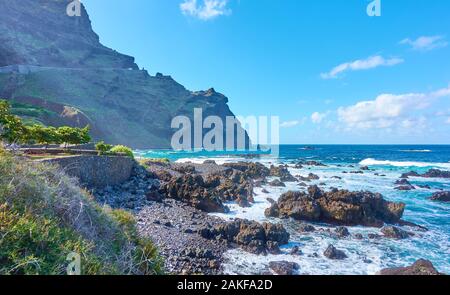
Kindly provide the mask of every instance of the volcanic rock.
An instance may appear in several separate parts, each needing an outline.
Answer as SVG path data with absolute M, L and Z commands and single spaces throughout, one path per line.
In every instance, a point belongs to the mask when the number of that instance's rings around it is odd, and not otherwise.
M 407 267 L 392 268 L 386 269 L 381 270 L 378 274 L 381 275 L 410 275 L 442 275 L 433 265 L 430 261 L 422 259 L 420 259 L 412 265 Z
M 384 223 L 394 224 L 399 222 L 404 212 L 405 204 L 389 202 L 383 199 L 382 195 L 369 192 L 352 192 L 345 190 L 334 190 L 330 192 L 324 192 L 316 187 L 310 187 L 308 193 L 291 191 L 284 194 L 279 198 L 278 202 L 265 211 L 266 217 L 292 218 L 298 220 L 317 222 L 324 222 L 334 224 L 350 226 L 355 225 L 382 227 Z

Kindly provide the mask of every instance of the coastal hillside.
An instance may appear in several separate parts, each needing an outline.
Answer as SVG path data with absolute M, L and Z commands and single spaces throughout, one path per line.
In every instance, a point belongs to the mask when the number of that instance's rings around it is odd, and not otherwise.
M 159 274 L 163 272 L 162 262 L 153 243 L 149 239 L 138 237 L 134 215 L 122 210 L 109 208 L 97 204 L 89 193 L 79 187 L 77 180 L 68 176 L 55 166 L 31 161 L 14 155 L 4 150 L 0 144 L 0 275 L 65 275 L 75 252 L 80 257 L 79 268 L 72 271 L 86 275 L 111 274 Z
M 28 0 L 16 1 L 0 0 L 0 97 L 10 100 L 14 111 L 25 120 L 34 123 L 38 122 L 46 125 L 82 127 L 88 124 L 91 126 L 94 139 L 101 139 L 114 144 L 125 143 L 134 148 L 166 148 L 170 146 L 171 137 L 176 130 L 171 129 L 171 121 L 175 116 L 184 115 L 193 118 L 193 108 L 202 108 L 204 116 L 213 115 L 221 117 L 234 116 L 229 107 L 227 98 L 213 89 L 195 92 L 190 91 L 170 77 L 160 74 L 152 77 L 146 70 L 140 70 L 133 57 L 122 54 L 102 45 L 97 34 L 93 31 L 87 11 L 82 6 L 81 17 L 70 17 L 65 13 L 69 0 L 44 0 L 40 1 Z

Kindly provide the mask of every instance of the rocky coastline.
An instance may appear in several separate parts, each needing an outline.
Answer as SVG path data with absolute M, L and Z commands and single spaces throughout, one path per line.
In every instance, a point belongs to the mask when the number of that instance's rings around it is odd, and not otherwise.
M 210 275 L 223 274 L 224 255 L 227 251 L 238 248 L 256 255 L 276 255 L 281 253 L 280 247 L 289 243 L 290 234 L 293 229 L 285 226 L 284 220 L 288 219 L 300 222 L 296 232 L 313 232 L 317 230 L 311 223 L 327 224 L 335 230 L 328 233 L 342 240 L 347 238 L 376 240 L 381 238 L 397 240 L 407 239 L 419 232 L 426 231 L 426 228 L 402 220 L 405 204 L 386 201 L 381 194 L 369 192 L 353 192 L 335 189 L 325 191 L 317 186 L 307 186 L 306 191 L 287 192 L 281 196 L 277 202 L 267 199 L 273 205 L 264 212 L 271 223 L 260 223 L 236 218 L 229 222 L 208 213 L 227 213 L 229 209 L 226 204 L 233 201 L 243 208 L 254 206 L 255 188 L 276 183 L 280 185 L 290 182 L 296 182 L 300 187 L 311 178 L 317 180 L 317 176 L 311 173 L 308 177 L 291 175 L 286 166 L 275 166 L 267 167 L 260 163 L 246 162 L 230 163 L 219 165 L 212 161 L 206 161 L 202 164 L 188 163 L 176 163 L 160 160 L 140 160 L 133 169 L 131 178 L 123 184 L 92 191 L 97 201 L 115 208 L 122 208 L 133 212 L 137 219 L 139 235 L 152 239 L 158 247 L 165 260 L 166 272 L 174 274 L 205 274 Z M 298 270 L 298 265 L 284 260 L 270 264 L 261 274 L 295 274 Z M 328 248 L 316 250 L 326 258 L 336 260 L 346 260 L 345 249 L 338 249 L 330 244 Z M 352 235 L 346 227 L 356 225 L 380 229 L 380 235 L 369 234 L 366 238 L 359 234 Z M 291 255 L 302 255 L 301 248 L 291 249 Z M 323 165 L 315 162 L 303 162 L 297 165 Z

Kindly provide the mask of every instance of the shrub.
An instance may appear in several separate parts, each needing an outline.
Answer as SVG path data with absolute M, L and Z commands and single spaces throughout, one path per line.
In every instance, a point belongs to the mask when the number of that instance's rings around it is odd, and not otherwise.
M 87 193 L 79 188 L 75 180 L 65 175 L 59 168 L 14 157 L 0 148 L 0 274 L 65 274 L 67 263 L 66 258 L 68 253 L 74 252 L 81 255 L 82 274 L 162 274 L 162 262 L 153 243 L 149 240 L 140 238 L 137 233 L 134 217 L 128 212 L 99 206 Z
M 33 141 L 36 143 L 47 145 L 52 144 L 60 144 L 62 143 L 61 138 L 59 134 L 57 129 L 54 127 L 45 127 L 41 125 L 33 125 L 29 127 L 28 128 L 28 141 Z
M 90 129 L 89 125 L 83 128 L 75 128 L 66 126 L 60 127 L 57 129 L 53 127 L 46 127 L 35 124 L 31 126 L 25 126 L 20 118 L 12 114 L 10 104 L 5 100 L 0 100 L 0 139 L 4 140 L 9 143 L 38 143 L 47 145 L 52 144 L 59 144 L 63 143 L 68 144 L 85 144 L 91 142 Z
M 110 151 L 110 153 L 115 154 L 123 154 L 129 157 L 134 158 L 134 155 L 131 149 L 128 147 L 121 145 L 115 145 Z
M 105 144 L 105 143 L 103 140 L 95 145 L 96 150 L 99 152 L 99 155 L 104 155 L 108 154 L 113 147 L 113 146 L 109 144 Z
M 60 127 L 56 130 L 59 136 L 59 140 L 63 143 L 68 144 L 78 145 L 76 144 L 85 144 L 90 142 L 91 138 L 89 134 L 90 128 L 91 127 L 87 126 L 83 128 L 74 128 L 66 126 L 62 126 L 64 127 Z
M 11 114 L 11 107 L 9 103 L 5 100 L 0 100 L 0 139 L 5 141 L 9 143 L 20 143 L 24 141 L 27 136 L 27 129 L 22 123 L 20 118 Z

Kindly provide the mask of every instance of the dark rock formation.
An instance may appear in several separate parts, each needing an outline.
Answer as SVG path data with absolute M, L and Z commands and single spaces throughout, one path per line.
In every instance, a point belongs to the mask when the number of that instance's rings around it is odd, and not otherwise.
M 238 245 L 243 249 L 249 252 L 257 254 L 262 254 L 271 253 L 278 254 L 280 245 L 287 244 L 290 236 L 282 225 L 278 225 L 267 223 L 260 224 L 256 222 L 238 219 L 237 220 L 211 228 L 204 228 L 201 230 L 201 234 L 204 238 L 211 239 L 221 239 Z
M 391 226 L 386 226 L 382 228 L 381 231 L 385 237 L 396 239 L 405 239 L 409 237 L 410 235 L 409 233 L 397 227 Z
M 275 187 L 286 187 L 286 185 L 281 181 L 277 179 L 276 179 L 269 183 L 270 186 Z
M 178 178 L 174 178 L 163 186 L 162 190 L 168 198 L 176 199 L 185 202 L 198 209 L 208 212 L 227 212 L 228 208 L 224 206 L 219 196 L 219 194 L 208 189 L 208 184 L 205 183 L 202 176 L 198 175 L 194 176 L 189 174 L 188 175 L 184 175 Z
M 403 186 L 399 186 L 395 187 L 395 190 L 404 191 L 406 191 L 415 190 L 414 186 L 408 185 L 401 185 Z
M 437 169 L 431 169 L 426 172 L 427 173 L 422 174 L 412 171 L 401 175 L 401 178 L 415 177 L 434 178 L 450 178 L 450 171 L 444 171 Z
M 339 237 L 343 238 L 346 237 L 350 236 L 350 234 L 349 230 L 345 227 L 339 227 L 335 229 L 335 232 L 338 236 Z
M 324 255 L 326 257 L 330 259 L 337 260 L 342 260 L 346 258 L 347 258 L 347 256 L 344 251 L 336 249 L 333 245 L 329 245 L 327 249 L 325 250 Z
M 326 167 L 326 165 L 322 163 L 317 161 L 310 160 L 308 161 L 301 161 L 298 163 L 306 166 L 311 166 Z
M 298 180 L 293 176 L 291 174 L 285 166 L 274 166 L 272 165 L 270 169 L 270 176 L 280 177 L 281 182 L 294 182 Z
M 447 191 L 443 192 L 438 192 L 434 193 L 430 200 L 434 201 L 445 202 L 450 202 L 450 191 Z
M 411 186 L 411 184 L 406 178 L 402 178 L 402 179 L 396 181 L 395 184 L 398 185 L 407 186 Z
M 280 262 L 271 262 L 269 263 L 269 267 L 272 271 L 278 275 L 293 275 L 295 271 L 299 269 L 300 267 L 297 263 L 282 261 Z
M 314 180 L 319 180 L 320 178 L 320 177 L 312 173 L 310 173 L 307 177 L 301 176 L 297 176 L 300 181 L 303 181 L 308 182 Z
M 240 162 L 236 163 L 226 163 L 222 166 L 234 169 L 243 172 L 245 177 L 256 179 L 260 178 L 264 178 L 270 175 L 270 170 L 262 164 L 261 163 L 245 162 Z
M 73 0 L 24 0 L 18 1 L 0 0 L 0 97 L 19 103 L 29 108 L 38 108 L 44 111 L 27 118 L 49 125 L 67 125 L 81 127 L 90 124 L 94 140 L 103 140 L 112 144 L 126 144 L 134 148 L 167 148 L 171 146 L 171 138 L 176 130 L 171 128 L 171 120 L 178 115 L 188 116 L 192 121 L 194 108 L 202 108 L 204 117 L 211 115 L 219 116 L 225 121 L 226 116 L 234 116 L 228 106 L 228 98 L 212 89 L 205 91 L 191 92 L 169 76 L 162 75 L 150 76 L 146 70 L 140 70 L 133 57 L 122 54 L 101 44 L 98 36 L 92 29 L 90 19 L 83 5 L 80 16 L 70 18 L 66 13 L 66 6 Z M 244 130 L 247 143 L 249 139 Z M 240 124 L 237 129 L 242 130 Z
M 308 193 L 300 192 L 289 192 L 282 195 L 276 204 L 275 204 L 264 213 L 269 217 L 291 218 L 299 220 L 318 222 L 325 222 L 333 224 L 346 225 L 362 225 L 367 226 L 382 227 L 384 223 L 389 223 L 394 224 L 400 221 L 406 204 L 389 202 L 383 199 L 382 195 L 369 192 L 351 192 L 344 190 L 334 190 L 330 192 L 325 192 L 316 186 L 309 188 Z
M 412 265 L 407 267 L 391 268 L 382 270 L 377 274 L 382 275 L 436 275 L 441 275 L 443 274 L 439 273 L 430 261 L 422 259 L 420 259 Z
M 160 194 L 166 197 L 180 200 L 206 212 L 225 212 L 229 209 L 222 203 L 228 201 L 235 201 L 242 207 L 249 207 L 254 201 L 253 180 L 247 175 L 253 175 L 252 173 L 244 172 L 228 167 L 220 166 L 213 163 L 202 164 L 152 163 L 146 160 L 145 164 L 147 168 L 155 177 L 161 181 Z M 152 193 L 149 198 L 156 197 Z
M 313 226 L 305 223 L 304 223 L 300 224 L 300 225 L 298 229 L 299 232 L 313 232 L 317 229 Z

